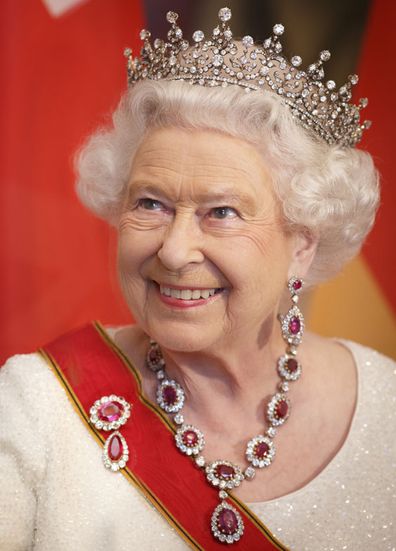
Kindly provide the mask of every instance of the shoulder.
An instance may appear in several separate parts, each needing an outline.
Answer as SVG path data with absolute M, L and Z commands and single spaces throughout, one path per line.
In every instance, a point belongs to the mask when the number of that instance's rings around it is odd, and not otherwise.
M 359 373 L 363 371 L 367 374 L 372 374 L 377 373 L 396 383 L 396 361 L 371 348 L 350 340 L 339 338 L 329 338 L 311 333 L 307 333 L 307 338 L 311 358 L 317 360 L 321 357 L 321 364 L 332 366 L 340 366 L 343 371 L 349 366 L 353 366 Z
M 36 393 L 41 388 L 48 388 L 48 383 L 52 387 L 51 383 L 55 382 L 54 377 L 45 359 L 38 353 L 26 354 L 11 356 L 0 369 L 0 392 L 4 392 L 12 387 L 19 391 Z
M 47 432 L 49 426 L 58 413 L 66 407 L 67 399 L 65 392 L 43 356 L 37 353 L 16 355 L 8 359 L 0 369 L 0 418 L 9 418 L 10 422 L 6 425 L 11 429 L 21 425 L 30 426 L 37 432 L 43 430 Z M 7 427 L 3 424 L 3 430 Z
M 356 411 L 356 417 L 362 420 L 362 427 L 371 426 L 381 427 L 380 433 L 372 434 L 375 439 L 394 441 L 394 427 L 396 423 L 396 362 L 392 359 L 375 350 L 351 341 L 341 341 L 344 346 L 348 347 L 354 357 L 358 376 L 358 395 Z
M 350 351 L 354 359 L 360 379 L 370 385 L 375 384 L 377 391 L 385 392 L 389 393 L 396 388 L 396 361 L 371 348 L 352 341 L 339 339 L 337 341 Z
M 0 367 L 0 375 L 3 381 L 10 378 L 16 380 L 22 376 L 26 376 L 29 372 L 32 376 L 42 375 L 49 370 L 44 358 L 40 354 L 35 352 L 36 353 L 24 354 L 18 354 L 8 358 L 4 365 Z

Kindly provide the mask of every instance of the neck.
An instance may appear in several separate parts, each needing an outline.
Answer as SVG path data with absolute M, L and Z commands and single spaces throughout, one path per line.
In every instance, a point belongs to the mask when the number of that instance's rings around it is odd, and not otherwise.
M 242 339 L 243 344 L 234 340 L 234 344 L 203 351 L 186 353 L 162 349 L 166 364 L 166 371 L 169 377 L 176 380 L 184 389 L 186 397 L 186 404 L 183 410 L 187 418 L 199 418 L 201 423 L 212 427 L 220 422 L 223 417 L 219 412 L 228 412 L 232 409 L 233 415 L 245 420 L 250 419 L 262 423 L 263 419 L 263 404 L 274 392 L 279 381 L 276 367 L 277 359 L 284 352 L 285 344 L 279 332 L 272 323 L 272 330 L 263 344 L 258 338 L 254 342 Z

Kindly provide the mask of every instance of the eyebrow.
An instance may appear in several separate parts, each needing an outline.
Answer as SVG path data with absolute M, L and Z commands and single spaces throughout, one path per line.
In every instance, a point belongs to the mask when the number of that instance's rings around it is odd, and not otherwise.
M 256 205 L 256 200 L 252 195 L 241 190 L 235 186 L 221 185 L 216 186 L 216 191 L 211 191 L 195 194 L 194 199 L 201 203 L 212 203 L 220 201 L 232 202 L 234 204 L 241 204 L 249 208 L 254 208 Z M 142 181 L 141 181 L 131 183 L 128 192 L 128 200 L 130 200 L 133 196 L 143 192 L 155 195 L 155 196 L 164 198 L 166 200 L 176 200 L 162 188 L 162 187 L 154 184 Z

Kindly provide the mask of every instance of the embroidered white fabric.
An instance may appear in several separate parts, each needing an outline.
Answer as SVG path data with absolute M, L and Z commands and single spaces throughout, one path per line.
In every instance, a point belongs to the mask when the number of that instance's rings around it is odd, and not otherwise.
M 100 448 L 74 410 L 60 384 L 43 359 L 35 354 L 11 357 L 0 372 L 0 549 L 6 551 L 69 551 L 76 548 L 85 551 L 179 550 L 187 548 L 187 544 L 120 473 L 114 474 L 103 467 Z M 299 551 L 362 550 L 396 550 L 396 528 L 393 520 L 396 503 L 395 471 L 396 363 L 367 348 L 347 342 L 355 357 L 359 375 L 358 404 L 349 434 L 341 450 L 320 474 L 302 489 L 270 502 L 250 504 L 251 508 L 284 544 Z

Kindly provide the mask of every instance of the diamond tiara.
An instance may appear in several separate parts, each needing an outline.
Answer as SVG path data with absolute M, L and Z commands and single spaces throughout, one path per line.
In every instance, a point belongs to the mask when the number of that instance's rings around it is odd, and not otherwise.
M 194 31 L 191 45 L 183 36 L 183 32 L 177 24 L 178 14 L 169 10 L 166 17 L 171 26 L 167 36 L 168 43 L 158 38 L 150 42 L 151 33 L 144 29 L 139 33 L 143 43 L 140 58 L 133 57 L 131 48 L 127 48 L 124 53 L 127 59 L 128 85 L 146 79 L 175 81 L 180 80 L 203 86 L 219 86 L 238 85 L 248 92 L 261 90 L 277 94 L 290 109 L 293 116 L 306 128 L 322 138 L 330 145 L 353 146 L 360 142 L 364 130 L 370 127 L 371 121 L 360 122 L 360 110 L 368 105 L 367 98 L 362 98 L 357 105 L 350 103 L 352 96 L 352 87 L 358 83 L 358 75 L 350 75 L 346 83 L 337 90 L 336 83 L 332 80 L 324 81 L 323 63 L 330 59 L 330 52 L 326 50 L 322 51 L 317 62 L 310 64 L 305 71 L 300 68 L 302 61 L 301 56 L 294 56 L 289 60 L 282 55 L 282 47 L 279 37 L 285 32 L 282 24 L 275 24 L 272 35 L 261 44 L 255 44 L 252 36 L 244 36 L 241 41 L 234 40 L 229 24 L 232 14 L 230 8 L 224 7 L 218 11 L 219 25 L 213 29 L 211 37 L 207 40 L 201 30 Z

